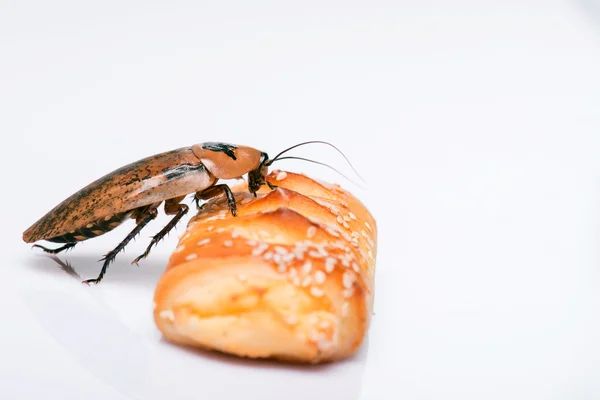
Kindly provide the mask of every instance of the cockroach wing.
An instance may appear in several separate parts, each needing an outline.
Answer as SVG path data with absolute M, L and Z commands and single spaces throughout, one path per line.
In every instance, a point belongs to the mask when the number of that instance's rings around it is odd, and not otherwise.
M 95 181 L 72 195 L 51 210 L 23 233 L 23 240 L 29 243 L 60 236 L 117 213 L 129 211 L 142 206 L 161 203 L 162 201 L 200 191 L 214 184 L 216 180 L 192 152 L 191 147 L 185 147 L 145 158 L 120 168 Z

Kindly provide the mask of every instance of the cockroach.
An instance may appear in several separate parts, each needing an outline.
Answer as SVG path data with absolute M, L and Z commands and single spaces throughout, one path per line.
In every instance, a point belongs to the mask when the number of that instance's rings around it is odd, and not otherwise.
M 312 143 L 323 143 L 341 151 L 327 141 L 309 141 L 289 147 L 270 160 L 267 153 L 250 147 L 218 142 L 207 142 L 184 147 L 147 157 L 117 169 L 100 178 L 73 194 L 52 209 L 23 233 L 23 240 L 27 243 L 34 243 L 43 240 L 64 245 L 53 250 L 38 244 L 33 245 L 53 255 L 74 247 L 77 243 L 100 236 L 114 229 L 129 219 L 134 219 L 137 225 L 116 247 L 101 258 L 103 265 L 97 278 L 82 281 L 87 284 L 101 282 L 110 264 L 134 237 L 151 221 L 157 217 L 158 209 L 164 201 L 164 213 L 174 217 L 153 237 L 144 253 L 134 260 L 135 264 L 148 256 L 152 248 L 169 233 L 189 210 L 188 206 L 181 202 L 191 193 L 198 208 L 200 200 L 205 200 L 225 194 L 231 214 L 236 217 L 236 202 L 232 192 L 227 184 L 217 184 L 220 179 L 239 179 L 247 174 L 248 190 L 254 195 L 265 183 L 273 190 L 274 185 L 266 181 L 269 166 L 276 160 L 297 159 L 332 167 L 321 162 L 300 157 L 280 157 L 286 152 L 299 146 Z

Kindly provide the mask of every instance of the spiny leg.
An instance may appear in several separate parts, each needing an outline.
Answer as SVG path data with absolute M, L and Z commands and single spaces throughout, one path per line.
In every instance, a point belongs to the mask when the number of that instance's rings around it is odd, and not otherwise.
M 118 246 L 104 256 L 100 261 L 104 261 L 100 274 L 96 279 L 91 279 L 83 281 L 84 284 L 99 283 L 102 279 L 109 265 L 116 257 L 116 256 L 149 222 L 156 218 L 158 213 L 156 208 L 150 208 L 143 211 L 136 220 L 137 224 L 136 226 Z
M 77 243 L 75 242 L 73 243 L 68 243 L 58 248 L 54 249 L 50 249 L 38 244 L 35 244 L 31 247 L 35 247 L 40 248 L 45 252 L 51 254 L 56 254 L 74 247 Z
M 225 193 L 228 203 L 229 208 L 233 216 L 236 216 L 236 212 L 237 208 L 235 198 L 231 190 L 227 184 L 223 184 L 213 186 L 195 194 L 195 200 L 201 199 L 205 200 L 213 198 L 222 193 Z
M 172 199 L 165 201 L 164 210 L 167 215 L 175 215 L 161 231 L 153 237 L 150 243 L 144 253 L 136 258 L 131 264 L 137 264 L 142 259 L 147 257 L 153 247 L 169 233 L 177 224 L 184 215 L 188 212 L 189 208 L 187 205 L 179 203 L 186 197 L 184 196 Z

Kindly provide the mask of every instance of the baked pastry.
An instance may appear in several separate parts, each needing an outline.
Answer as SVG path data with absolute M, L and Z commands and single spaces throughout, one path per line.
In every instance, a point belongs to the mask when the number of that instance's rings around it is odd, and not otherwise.
M 377 232 L 375 219 L 360 201 L 340 186 L 319 182 L 304 175 L 276 170 L 268 174 L 267 181 L 278 187 L 272 190 L 265 185 L 254 198 L 245 184 L 232 188 L 238 204 L 236 218 L 229 212 L 225 198 L 212 199 L 190 221 L 156 288 L 154 314 L 157 327 L 168 340 L 176 343 L 253 358 L 272 358 L 280 360 L 315 363 L 339 360 L 352 354 L 360 347 L 369 326 L 373 303 Z

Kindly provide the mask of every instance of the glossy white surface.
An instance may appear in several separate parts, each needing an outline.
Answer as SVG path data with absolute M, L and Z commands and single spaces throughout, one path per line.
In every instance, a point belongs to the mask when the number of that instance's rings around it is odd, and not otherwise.
M 441 1 L 307 2 L 113 2 L 0 2 L 0 122 L 3 181 L 1 239 L 4 263 L 0 269 L 0 397 L 8 399 L 444 399 L 596 399 L 600 397 L 600 44 L 600 8 L 593 1 L 521 1 L 517 2 Z M 137 267 L 128 264 L 167 220 L 162 214 L 112 265 L 102 285 L 86 288 L 79 280 L 96 276 L 101 265 L 96 261 L 126 235 L 132 223 L 58 257 L 72 265 L 78 276 L 21 242 L 21 233 L 55 204 L 89 182 L 123 164 L 165 150 L 204 141 L 220 140 L 260 147 L 273 154 L 289 144 L 311 139 L 328 140 L 340 145 L 370 183 L 368 192 L 339 180 L 368 204 L 380 223 L 375 312 L 368 340 L 355 357 L 334 365 L 302 368 L 242 360 L 179 348 L 163 341 L 151 318 L 153 289 L 184 225 Z M 323 159 L 350 174 L 341 157 L 325 148 L 312 147 L 295 154 Z M 336 174 L 316 166 L 290 162 L 279 166 L 338 181 Z

